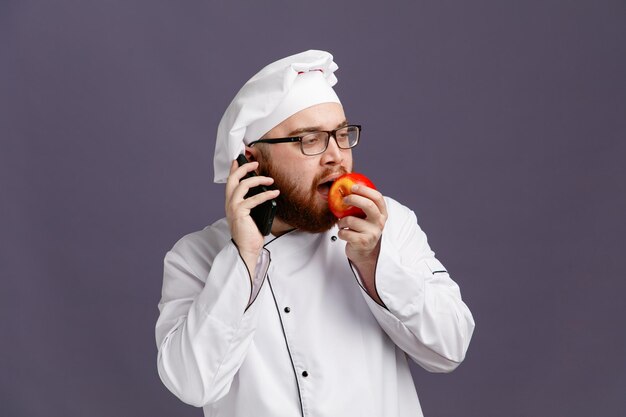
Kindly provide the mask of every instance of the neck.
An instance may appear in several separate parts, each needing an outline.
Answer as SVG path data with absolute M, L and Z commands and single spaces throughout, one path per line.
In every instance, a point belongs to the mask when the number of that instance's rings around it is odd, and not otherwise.
M 276 216 L 273 221 L 271 230 L 271 234 L 277 237 L 282 235 L 287 232 L 293 229 L 294 229 L 294 227 L 284 222 Z

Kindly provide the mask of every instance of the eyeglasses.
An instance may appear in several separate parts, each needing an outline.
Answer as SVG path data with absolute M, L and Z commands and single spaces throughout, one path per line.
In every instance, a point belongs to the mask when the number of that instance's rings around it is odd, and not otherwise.
M 348 149 L 353 148 L 358 144 L 361 130 L 361 125 L 348 125 L 337 129 L 329 131 L 318 131 L 306 133 L 302 136 L 298 136 L 282 138 L 262 139 L 252 142 L 247 146 L 251 146 L 257 143 L 266 143 L 270 144 L 296 142 L 300 142 L 301 151 L 305 155 L 311 156 L 320 154 L 326 151 L 331 135 L 335 140 L 339 149 Z

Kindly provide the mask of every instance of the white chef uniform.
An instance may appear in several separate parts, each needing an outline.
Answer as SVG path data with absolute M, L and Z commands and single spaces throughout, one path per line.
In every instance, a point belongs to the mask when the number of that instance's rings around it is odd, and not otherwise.
M 254 286 L 229 232 L 225 218 L 181 239 L 165 257 L 163 289 L 156 331 L 159 374 L 165 385 L 184 402 L 203 408 L 206 417 L 281 416 L 350 417 L 422 416 L 421 409 L 407 362 L 407 356 L 429 371 L 446 372 L 454 370 L 464 358 L 474 327 L 472 315 L 462 300 L 459 289 L 431 250 L 413 212 L 390 198 L 386 199 L 389 216 L 382 235 L 381 249 L 376 270 L 376 289 L 385 306 L 378 305 L 365 291 L 345 254 L 345 242 L 337 238 L 337 227 L 325 233 L 313 234 L 294 230 L 276 238 L 268 236 L 259 262 Z

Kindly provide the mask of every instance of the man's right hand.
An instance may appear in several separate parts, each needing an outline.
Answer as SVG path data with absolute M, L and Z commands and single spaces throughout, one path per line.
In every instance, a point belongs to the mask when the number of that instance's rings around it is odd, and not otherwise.
M 274 181 L 271 177 L 256 176 L 241 180 L 245 175 L 258 167 L 258 161 L 247 163 L 239 167 L 237 162 L 233 161 L 226 184 L 225 211 L 232 238 L 238 248 L 239 252 L 250 272 L 250 279 L 254 277 L 257 260 L 264 243 L 264 239 L 250 215 L 251 209 L 264 202 L 279 196 L 279 190 L 272 190 L 260 193 L 247 199 L 244 198 L 250 189 L 258 185 L 271 185 Z

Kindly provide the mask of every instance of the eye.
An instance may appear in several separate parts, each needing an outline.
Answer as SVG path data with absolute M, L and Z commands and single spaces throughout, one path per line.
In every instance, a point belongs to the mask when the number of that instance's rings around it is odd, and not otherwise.
M 349 128 L 343 128 L 337 131 L 336 132 L 336 136 L 337 141 L 345 144 L 345 143 L 349 142 L 350 138 L 350 133 L 348 129 Z
M 311 134 L 307 135 L 302 138 L 302 142 L 303 146 L 313 146 L 317 144 L 321 141 L 321 138 L 319 134 Z

